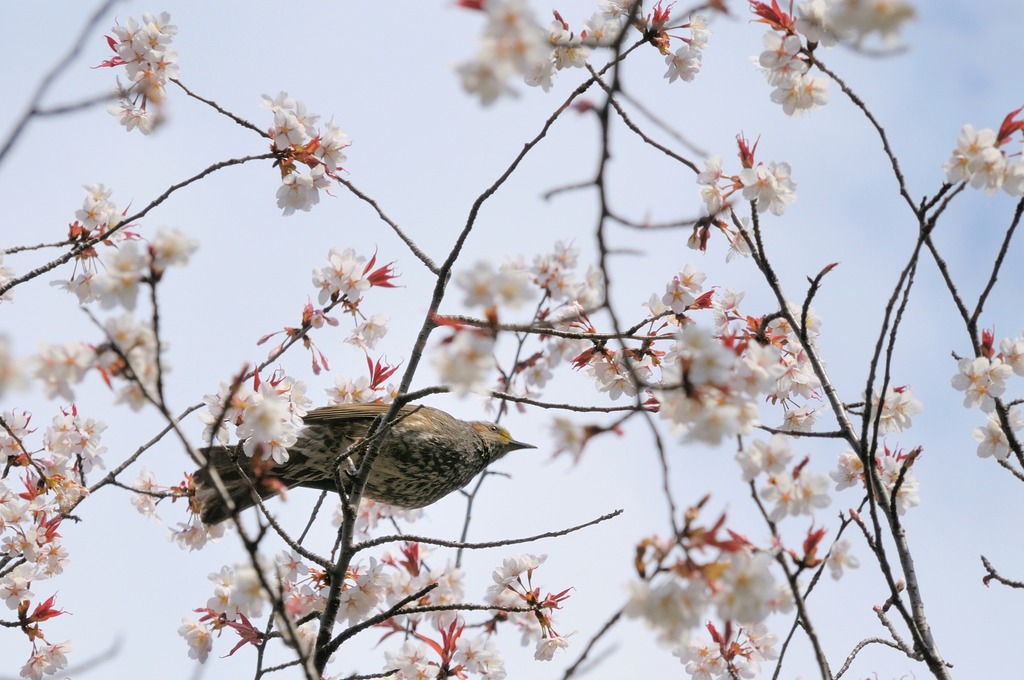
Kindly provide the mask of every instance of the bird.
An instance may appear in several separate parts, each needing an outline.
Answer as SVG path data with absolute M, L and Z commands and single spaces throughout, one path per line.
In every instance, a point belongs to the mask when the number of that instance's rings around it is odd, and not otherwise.
M 365 439 L 374 420 L 389 410 L 390 404 L 337 404 L 311 410 L 305 416 L 296 443 L 288 448 L 288 461 L 272 465 L 257 458 L 250 460 L 239 454 L 236 446 L 212 446 L 200 449 L 209 463 L 192 474 L 194 507 L 205 525 L 216 525 L 230 518 L 232 514 L 213 481 L 210 469 L 215 469 L 238 512 L 256 505 L 256 498 L 270 498 L 286 488 L 301 487 L 338 492 L 338 478 L 334 472 L 340 467 L 343 486 L 350 487 L 354 472 L 360 465 L 365 447 L 356 446 Z M 514 439 L 504 427 L 492 422 L 460 420 L 441 410 L 411 403 L 401 408 L 396 418 L 382 438 L 363 491 L 363 497 L 408 509 L 425 507 L 462 488 L 489 465 L 512 451 L 537 447 Z M 351 455 L 342 458 L 352 448 Z

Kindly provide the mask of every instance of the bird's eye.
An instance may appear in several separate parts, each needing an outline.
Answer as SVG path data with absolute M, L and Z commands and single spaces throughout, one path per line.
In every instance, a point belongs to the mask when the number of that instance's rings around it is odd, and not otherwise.
M 499 427 L 496 425 L 491 425 L 490 428 L 491 431 L 496 433 L 499 432 Z

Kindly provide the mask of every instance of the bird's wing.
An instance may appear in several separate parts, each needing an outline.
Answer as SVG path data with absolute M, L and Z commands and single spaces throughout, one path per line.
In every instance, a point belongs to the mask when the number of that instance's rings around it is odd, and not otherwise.
M 322 407 L 311 410 L 303 417 L 303 421 L 308 424 L 348 421 L 353 420 L 369 420 L 385 413 L 390 409 L 390 404 L 369 403 L 371 404 L 341 404 Z M 399 415 L 407 415 L 423 407 L 416 405 L 406 405 L 400 409 Z

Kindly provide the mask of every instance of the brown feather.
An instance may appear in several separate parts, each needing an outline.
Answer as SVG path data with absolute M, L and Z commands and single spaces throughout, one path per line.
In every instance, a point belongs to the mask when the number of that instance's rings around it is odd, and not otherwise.
M 440 410 L 420 405 L 403 406 L 379 443 L 379 449 L 363 490 L 363 496 L 381 502 L 408 508 L 424 507 L 461 488 L 492 462 L 513 450 L 534 447 L 514 440 L 505 429 L 493 423 L 461 421 Z M 282 486 L 338 491 L 337 470 L 346 493 L 362 460 L 363 448 L 359 445 L 367 435 L 374 419 L 387 413 L 389 404 L 343 404 L 322 407 L 307 412 L 298 440 L 289 450 L 289 461 L 271 468 L 265 463 L 242 458 L 235 464 L 231 459 L 231 448 L 215 447 L 205 450 L 212 466 L 217 470 L 238 510 L 254 506 L 256 495 L 265 498 L 279 493 Z M 226 505 L 214 486 L 208 469 L 195 472 L 196 498 L 201 507 L 201 519 L 208 524 L 215 524 L 231 516 Z

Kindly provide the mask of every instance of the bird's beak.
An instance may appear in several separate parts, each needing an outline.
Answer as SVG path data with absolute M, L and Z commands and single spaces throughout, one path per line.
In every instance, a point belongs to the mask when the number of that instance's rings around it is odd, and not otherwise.
M 505 448 L 509 451 L 524 449 L 534 449 L 538 448 L 534 445 L 514 440 L 512 440 L 507 443 Z

